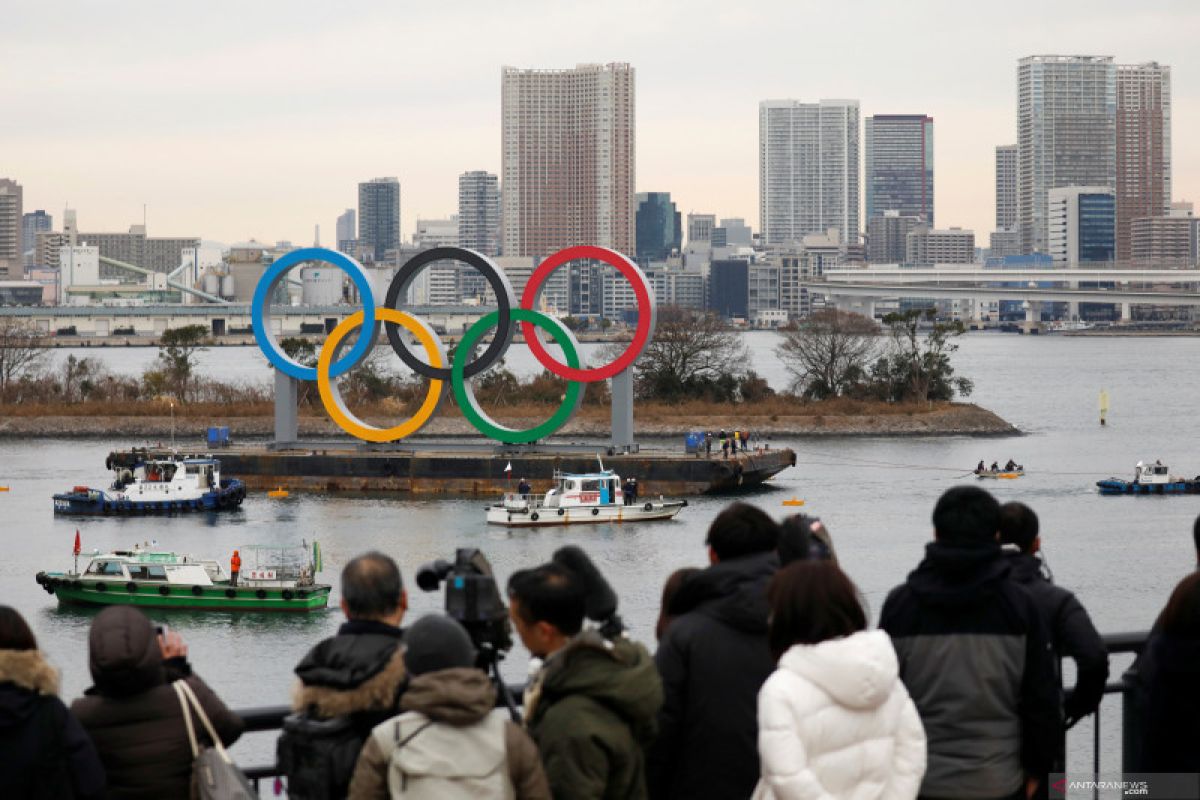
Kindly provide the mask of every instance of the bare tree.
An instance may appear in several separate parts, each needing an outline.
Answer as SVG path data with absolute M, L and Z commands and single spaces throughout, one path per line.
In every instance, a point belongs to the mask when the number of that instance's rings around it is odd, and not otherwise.
M 879 329 L 875 322 L 859 314 L 832 309 L 815 313 L 801 320 L 784 333 L 784 338 L 775 351 L 792 377 L 791 391 L 815 399 L 840 396 L 862 381 L 877 350 Z
M 40 367 L 47 355 L 43 333 L 30 323 L 15 317 L 0 317 L 0 391 L 7 390 L 11 384 L 18 379 L 35 371 Z
M 714 386 L 732 384 L 731 393 L 736 391 L 736 376 L 742 372 L 748 361 L 748 353 L 738 334 L 729 328 L 720 317 L 713 313 L 665 305 L 657 310 L 657 323 L 652 342 L 637 361 L 638 391 L 642 396 L 668 399 L 704 392 Z

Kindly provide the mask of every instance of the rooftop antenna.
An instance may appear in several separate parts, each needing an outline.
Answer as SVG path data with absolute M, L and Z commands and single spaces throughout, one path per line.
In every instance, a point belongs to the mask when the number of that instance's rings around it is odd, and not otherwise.
M 320 225 L 316 223 L 315 227 L 314 238 L 314 247 L 320 248 Z

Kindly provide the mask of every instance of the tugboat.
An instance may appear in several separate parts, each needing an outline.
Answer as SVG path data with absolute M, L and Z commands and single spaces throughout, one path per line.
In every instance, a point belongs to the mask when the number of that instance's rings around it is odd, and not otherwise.
M 1101 495 L 1191 494 L 1200 493 L 1200 475 L 1193 479 L 1171 476 L 1169 468 L 1158 461 L 1148 465 L 1141 461 L 1136 464 L 1134 480 L 1128 481 L 1114 477 L 1096 482 Z
M 319 546 L 314 541 L 312 558 L 308 558 L 308 547 L 272 547 L 250 546 L 240 549 L 245 565 L 235 586 L 217 561 L 169 552 L 139 548 L 92 554 L 83 572 L 78 571 L 78 538 L 77 534 L 76 567 L 72 572 L 38 572 L 34 580 L 48 592 L 58 597 L 60 604 L 89 606 L 132 605 L 143 608 L 227 611 L 265 611 L 306 612 L 324 610 L 327 605 L 330 585 L 314 583 L 314 575 L 321 570 Z
M 564 473 L 555 471 L 553 475 L 557 485 L 542 496 L 531 494 L 505 493 L 500 502 L 487 508 L 487 523 L 509 527 L 529 527 L 612 522 L 621 523 L 672 519 L 687 505 L 687 500 L 648 500 L 626 505 L 621 477 L 611 470 L 605 470 L 601 463 L 601 471 L 593 473 Z
M 172 457 L 149 460 L 136 464 L 134 469 L 118 469 L 116 479 L 108 491 L 77 485 L 71 491 L 53 495 L 54 513 L 84 515 L 167 513 L 237 509 L 247 495 L 244 484 L 236 478 L 221 478 L 220 461 L 214 458 Z

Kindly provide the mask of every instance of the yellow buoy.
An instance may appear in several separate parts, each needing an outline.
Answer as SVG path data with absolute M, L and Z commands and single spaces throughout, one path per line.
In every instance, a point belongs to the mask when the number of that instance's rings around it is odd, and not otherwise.
M 0 492 L 7 492 L 10 490 L 8 486 L 0 486 Z
M 285 498 L 289 496 L 289 492 L 281 487 L 274 490 L 270 490 L 267 494 L 269 498 Z
M 792 498 L 782 501 L 782 506 L 793 507 L 797 507 L 802 506 L 806 503 L 804 500 L 793 497 Z

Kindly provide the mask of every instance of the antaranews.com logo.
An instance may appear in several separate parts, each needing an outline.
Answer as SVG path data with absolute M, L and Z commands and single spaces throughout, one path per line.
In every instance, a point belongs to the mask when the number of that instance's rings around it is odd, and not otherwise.
M 1070 775 L 1059 773 L 1049 775 L 1050 797 L 1069 798 L 1091 798 L 1097 796 L 1104 798 L 1145 798 L 1149 800 L 1200 800 L 1200 773 L 1128 773 L 1100 774 L 1090 773 Z

